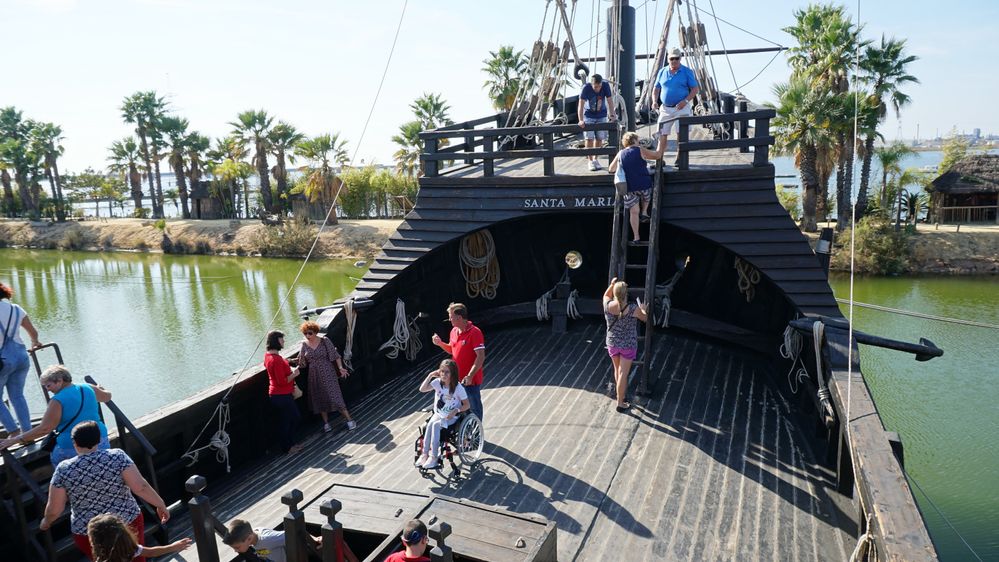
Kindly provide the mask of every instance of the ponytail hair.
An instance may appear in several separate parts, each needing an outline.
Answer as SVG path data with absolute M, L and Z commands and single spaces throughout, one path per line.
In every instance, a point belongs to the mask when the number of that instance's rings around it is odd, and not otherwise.
M 627 297 L 628 285 L 623 281 L 618 281 L 613 286 L 612 293 L 619 306 L 619 310 L 618 317 L 621 318 L 623 317 L 627 307 Z

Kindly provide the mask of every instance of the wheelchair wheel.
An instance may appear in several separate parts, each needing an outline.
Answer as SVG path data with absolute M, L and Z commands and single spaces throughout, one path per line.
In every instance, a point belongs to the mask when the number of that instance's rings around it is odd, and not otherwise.
M 481 423 L 478 417 L 473 414 L 468 414 L 462 422 L 457 432 L 457 438 L 454 444 L 462 464 L 469 465 L 478 460 L 482 452 L 484 443 L 484 431 Z

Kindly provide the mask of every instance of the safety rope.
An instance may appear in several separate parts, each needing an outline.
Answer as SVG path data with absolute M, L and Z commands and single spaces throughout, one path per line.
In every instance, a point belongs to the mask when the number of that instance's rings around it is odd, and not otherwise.
M 800 354 L 803 344 L 801 336 L 797 330 L 789 325 L 784 330 L 783 342 L 778 350 L 781 357 L 793 361 L 787 375 L 788 383 L 792 394 L 797 394 L 801 382 L 808 379 L 808 373 Z
M 684 265 L 666 283 L 655 286 L 654 299 L 659 301 L 658 313 L 654 311 L 653 323 L 663 328 L 669 327 L 669 319 L 671 308 L 671 294 L 690 261 L 688 256 Z
M 354 369 L 351 362 L 353 354 L 353 337 L 356 321 L 356 313 L 354 310 L 354 299 L 350 297 L 344 304 L 343 308 L 346 318 L 346 336 L 343 357 L 343 361 L 348 369 Z
M 483 297 L 490 300 L 495 298 L 500 279 L 500 270 L 495 251 L 495 245 L 492 235 L 487 229 L 483 229 L 463 237 L 459 250 L 462 274 L 466 282 L 466 293 L 469 298 Z
M 908 316 L 962 325 L 999 330 L 999 325 L 950 317 L 940 316 L 894 308 L 857 301 L 852 301 L 853 305 L 874 310 Z M 851 303 L 849 299 L 836 298 L 837 302 L 845 304 Z
M 717 16 L 715 15 L 714 19 L 717 31 L 722 48 L 725 53 L 725 57 L 732 76 L 734 86 L 736 87 L 736 94 L 740 93 L 738 83 L 735 76 L 734 69 L 721 32 Z M 711 8 L 712 15 L 716 14 L 713 4 L 713 0 L 709 0 L 709 4 Z
M 751 302 L 755 296 L 755 287 L 761 279 L 761 275 L 759 271 L 749 263 L 736 256 L 734 266 L 739 276 L 738 283 L 738 291 L 745 296 L 747 302 Z

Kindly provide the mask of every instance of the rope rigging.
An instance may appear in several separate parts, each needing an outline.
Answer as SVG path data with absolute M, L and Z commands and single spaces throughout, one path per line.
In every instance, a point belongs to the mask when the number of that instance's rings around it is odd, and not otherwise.
M 461 263 L 461 271 L 466 283 L 466 293 L 469 298 L 483 297 L 490 300 L 495 298 L 500 279 L 500 270 L 495 251 L 495 244 L 491 234 L 486 228 L 465 236 L 462 240 L 459 249 L 459 255 Z
M 420 339 L 420 331 L 417 325 L 417 317 L 407 317 L 404 300 L 397 298 L 393 327 L 393 335 L 379 347 L 379 351 L 387 349 L 386 357 L 393 359 L 398 357 L 400 349 L 404 349 L 405 357 L 410 362 L 414 361 L 422 349 L 422 343 Z
M 748 262 L 743 260 L 738 255 L 735 259 L 734 266 L 739 276 L 738 283 L 738 291 L 745 296 L 747 302 L 751 302 L 755 296 L 755 287 L 761 279 L 761 275 L 758 269 Z
M 353 337 L 356 321 L 356 313 L 354 310 L 354 299 L 350 298 L 344 304 L 344 311 L 346 318 L 346 333 L 343 356 L 342 358 L 345 365 L 349 370 L 354 369 L 351 362 L 353 355 Z
M 267 336 L 263 335 L 258 341 L 239 372 L 219 402 L 214 411 L 181 457 L 188 459 L 189 467 L 197 462 L 198 452 L 207 448 L 214 448 L 217 452 L 216 457 L 219 462 L 226 462 L 227 472 L 231 471 L 228 455 L 230 439 L 225 430 L 230 420 L 228 398 L 243 375 L 247 373 L 250 365 Z M 310 248 L 288 289 L 267 325 L 265 332 L 273 327 L 278 317 L 288 302 L 320 240 L 323 232 L 337 204 L 339 197 L 346 185 L 346 181 L 340 181 L 324 219 L 320 225 Z M 371 105 L 356 146 L 347 167 L 353 167 L 380 97 L 397 44 L 408 5 L 408 0 L 404 0 L 395 32 L 379 84 L 371 101 Z M 217 415 L 219 428 L 209 440 L 209 444 L 198 448 L 195 447 Z

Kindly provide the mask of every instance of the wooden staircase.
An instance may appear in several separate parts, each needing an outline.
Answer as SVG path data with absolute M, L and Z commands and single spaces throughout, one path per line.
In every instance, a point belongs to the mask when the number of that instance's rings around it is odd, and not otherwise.
M 615 277 L 628 283 L 630 296 L 641 298 L 643 303 L 647 304 L 650 317 L 639 330 L 639 353 L 633 364 L 639 367 L 639 381 L 638 394 L 645 396 L 650 395 L 649 372 L 652 357 L 648 350 L 654 349 L 655 326 L 654 317 L 655 288 L 657 279 L 658 246 L 661 215 L 662 185 L 664 176 L 661 159 L 656 161 L 651 203 L 649 208 L 648 239 L 641 242 L 631 242 L 627 211 L 624 207 L 622 195 L 615 196 L 613 216 L 610 267 L 608 282 Z M 641 280 L 638 284 L 629 280 L 629 272 L 641 274 Z

